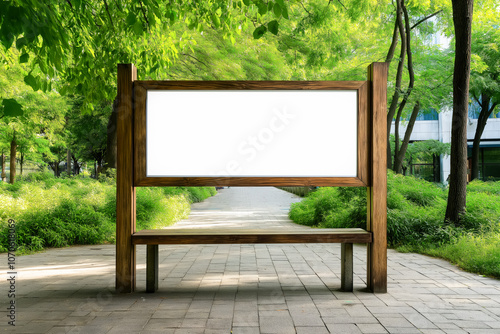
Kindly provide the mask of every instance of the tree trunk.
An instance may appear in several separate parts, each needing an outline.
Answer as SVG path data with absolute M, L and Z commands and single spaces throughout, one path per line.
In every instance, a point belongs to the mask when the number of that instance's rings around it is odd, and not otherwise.
M 102 165 L 99 163 L 97 163 L 96 174 L 96 178 L 97 180 L 102 171 Z
M 24 154 L 21 150 L 20 155 L 20 175 L 23 175 L 23 170 L 24 158 Z
M 1 159 L 1 176 L 2 182 L 6 182 L 7 181 L 6 174 L 6 157 L 2 150 Z
M 54 164 L 54 173 L 55 177 L 58 177 L 59 175 L 59 163 L 60 163 L 59 161 L 55 161 Z
M 11 142 L 10 153 L 10 178 L 9 182 L 14 185 L 16 173 L 16 162 L 17 144 L 15 135 L 14 131 L 14 136 Z
M 398 153 L 395 157 L 394 162 L 394 172 L 401 174 L 402 172 L 402 167 L 404 159 L 406 152 L 416 119 L 418 115 L 420 108 L 420 104 L 418 100 L 414 105 L 411 116 L 406 129 L 404 138 Z
M 401 173 L 401 168 L 396 168 L 396 158 L 400 155 L 399 140 L 399 126 L 402 113 L 405 106 L 413 89 L 414 85 L 414 72 L 412 59 L 411 44 L 411 29 L 409 23 L 409 18 L 407 10 L 405 5 L 404 0 L 401 1 L 401 6 L 404 16 L 405 27 L 406 47 L 409 77 L 409 82 L 407 90 L 404 95 L 403 99 L 399 105 L 397 114 L 395 122 L 395 144 L 394 161 L 394 165 L 393 170 L 397 173 Z M 404 151 L 400 163 L 401 165 L 404 158 L 405 152 Z M 418 115 L 418 109 L 417 112 Z
M 455 58 L 453 80 L 453 109 L 451 135 L 451 142 L 450 159 L 451 163 L 448 199 L 445 217 L 445 221 L 459 226 L 461 215 L 465 212 L 466 200 L 467 170 L 467 133 L 468 111 L 469 85 L 471 50 L 471 29 L 473 13 L 473 0 L 452 0 L 453 18 L 455 33 Z
M 436 154 L 434 154 L 433 157 L 433 179 L 436 183 L 440 182 L 440 165 L 439 160 L 440 156 Z
M 56 166 L 55 162 L 48 162 L 49 167 L 52 168 L 53 172 L 55 177 L 57 177 Z
M 71 152 L 68 148 L 67 151 L 67 157 L 66 161 L 67 165 L 67 175 L 70 176 L 71 176 L 72 172 L 71 171 Z
M 398 66 L 397 71 L 395 89 L 393 94 L 391 103 L 388 110 L 387 119 L 387 168 L 390 169 L 392 168 L 392 154 L 390 144 L 390 132 L 392 123 L 399 100 L 399 98 L 401 87 L 402 77 L 404 66 L 404 62 L 406 54 L 406 41 L 403 21 L 402 16 L 401 0 L 397 0 L 396 21 L 400 35 L 401 41 L 401 48 Z
M 399 23 L 397 19 L 396 19 L 394 28 L 393 35 L 390 48 L 389 49 L 385 62 L 389 62 L 388 63 L 392 62 L 392 60 L 394 56 L 395 51 L 398 41 L 398 25 Z
M 75 175 L 79 175 L 80 171 L 80 166 L 78 162 L 78 160 L 72 153 L 71 157 L 73 161 L 73 167 L 74 173 Z
M 117 135 L 116 131 L 117 127 L 117 99 L 114 100 L 112 107 L 112 112 L 107 125 L 107 143 L 105 161 L 105 169 L 110 168 L 116 168 L 117 143 Z
M 480 145 L 480 141 L 489 117 L 495 108 L 496 106 L 496 102 L 490 109 L 490 104 L 491 98 L 486 93 L 482 93 L 480 102 L 477 98 L 476 101 L 480 103 L 481 109 L 478 120 L 475 134 L 473 143 L 471 160 L 471 180 L 477 179 L 479 176 L 479 161 Z

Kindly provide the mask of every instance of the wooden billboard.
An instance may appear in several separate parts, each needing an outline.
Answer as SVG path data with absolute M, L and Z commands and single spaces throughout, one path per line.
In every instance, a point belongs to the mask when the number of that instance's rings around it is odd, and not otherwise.
M 368 230 L 371 234 L 368 250 L 368 286 L 372 291 L 385 292 L 387 283 L 386 244 L 386 96 L 387 64 L 375 63 L 369 66 L 367 81 L 159 81 L 138 81 L 135 67 L 130 64 L 118 64 L 118 108 L 117 203 L 117 257 L 116 286 L 119 291 L 133 291 L 135 287 L 135 245 L 146 238 L 135 231 L 135 187 L 142 186 L 365 186 L 368 192 Z M 158 237 L 148 239 L 160 243 L 173 243 L 170 235 L 169 241 L 158 232 Z M 282 235 L 264 239 L 272 242 L 284 242 Z M 335 242 L 336 237 L 327 239 Z M 148 237 L 156 233 L 150 231 Z

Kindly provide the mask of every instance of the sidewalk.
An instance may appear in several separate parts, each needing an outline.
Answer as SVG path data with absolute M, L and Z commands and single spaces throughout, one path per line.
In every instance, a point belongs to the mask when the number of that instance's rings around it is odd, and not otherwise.
M 0 333 L 226 333 L 373 333 L 500 333 L 500 281 L 464 272 L 445 261 L 415 254 L 404 254 L 389 250 L 389 278 L 387 295 L 364 292 L 366 272 L 366 246 L 354 246 L 354 293 L 340 292 L 340 244 L 282 244 L 277 245 L 160 245 L 159 291 L 153 294 L 145 293 L 145 246 L 138 246 L 137 267 L 137 292 L 130 294 L 114 294 L 115 245 L 82 246 L 50 250 L 46 252 L 17 258 L 16 303 L 16 328 L 7 325 L 8 290 L 6 253 L 0 256 L 1 279 L 0 290 Z M 274 188 L 228 188 L 203 203 L 194 204 L 190 219 L 177 223 L 195 228 L 199 224 L 220 226 L 265 227 L 301 228 L 288 221 L 287 214 L 290 203 L 300 200 L 296 196 Z

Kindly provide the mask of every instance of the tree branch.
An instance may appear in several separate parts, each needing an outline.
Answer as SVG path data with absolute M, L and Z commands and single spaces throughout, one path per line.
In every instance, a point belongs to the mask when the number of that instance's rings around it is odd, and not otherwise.
M 302 1 L 299 1 L 299 2 L 303 8 L 307 13 L 310 17 L 311 15 L 311 13 L 307 10 Z
M 147 17 L 143 6 L 142 1 L 139 1 L 141 8 L 141 10 L 143 14 L 145 20 L 149 29 L 150 26 L 149 21 Z
M 115 6 L 118 8 L 116 9 L 120 9 L 120 8 L 116 0 L 114 0 Z
M 444 10 L 440 10 L 430 15 L 423 18 L 414 24 L 410 29 L 411 30 L 413 29 L 420 24 L 433 17 L 442 12 Z
M 196 57 L 192 55 L 185 53 L 181 53 L 181 55 L 187 56 L 192 58 L 198 62 L 202 64 L 206 67 L 209 68 L 209 66 L 204 62 L 200 60 Z
M 450 74 L 447 78 L 443 79 L 445 80 L 443 81 L 439 84 L 438 85 L 431 88 L 431 90 L 437 89 L 438 88 L 445 84 L 447 80 L 451 78 L 453 74 Z
M 108 5 L 106 0 L 102 0 L 104 1 L 106 11 L 108 15 L 108 17 L 110 21 L 111 26 L 113 31 L 115 31 L 114 26 L 109 10 Z
M 476 101 L 480 106 L 481 104 L 481 103 L 478 98 L 475 94 L 472 94 L 472 96 Z
M 338 0 L 339 3 L 343 6 L 345 10 L 347 10 L 346 6 L 340 1 L 342 0 Z
M 66 0 L 66 1 L 70 6 L 71 9 L 73 9 L 73 6 L 70 0 Z
M 498 104 L 497 102 L 496 102 L 492 104 L 492 106 L 489 111 L 489 113 L 490 115 Z
M 385 62 L 389 62 L 390 63 L 392 61 L 394 54 L 398 41 L 398 21 L 396 18 L 394 28 L 392 40 Z

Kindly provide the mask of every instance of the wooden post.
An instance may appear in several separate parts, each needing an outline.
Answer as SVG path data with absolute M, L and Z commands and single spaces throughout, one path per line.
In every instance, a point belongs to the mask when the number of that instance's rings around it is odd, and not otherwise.
M 158 284 L 159 262 L 159 244 L 147 244 L 146 267 L 146 292 L 154 292 L 158 290 Z
M 342 243 L 341 246 L 341 291 L 352 292 L 353 290 L 353 243 Z
M 135 188 L 133 182 L 133 83 L 137 78 L 137 70 L 133 64 L 118 64 L 117 96 L 117 160 L 116 233 L 116 288 L 117 292 L 132 292 L 135 290 L 136 276 L 135 246 L 131 241 L 131 235 L 135 232 L 136 226 L 136 214 L 135 210 L 136 204 L 136 197 Z
M 373 238 L 372 243 L 368 244 L 367 273 L 367 281 L 368 287 L 371 291 L 383 293 L 387 292 L 387 162 L 387 85 L 388 63 L 372 63 L 368 68 L 368 80 L 371 86 L 370 93 L 371 121 L 371 138 L 370 142 L 371 148 L 370 160 L 371 172 L 370 185 L 367 189 L 367 230 L 372 232 Z

